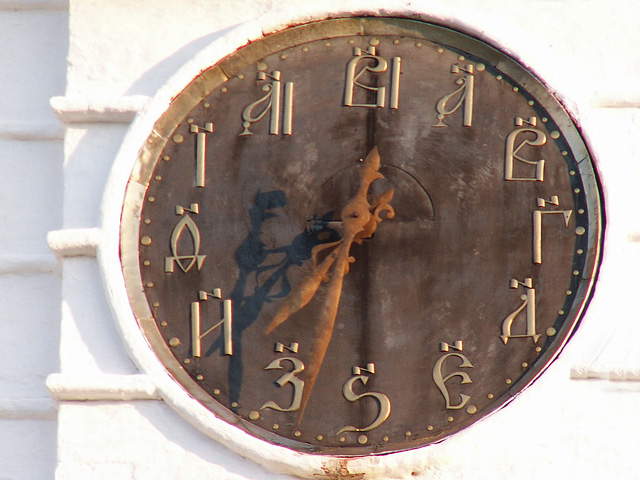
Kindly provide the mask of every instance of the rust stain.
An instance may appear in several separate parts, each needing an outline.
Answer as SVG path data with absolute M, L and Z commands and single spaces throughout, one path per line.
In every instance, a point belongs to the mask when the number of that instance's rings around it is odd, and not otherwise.
M 315 474 L 315 475 L 328 480 L 360 480 L 364 479 L 364 473 L 350 473 L 348 467 L 349 458 L 333 460 L 324 464 L 321 468 L 325 474 Z

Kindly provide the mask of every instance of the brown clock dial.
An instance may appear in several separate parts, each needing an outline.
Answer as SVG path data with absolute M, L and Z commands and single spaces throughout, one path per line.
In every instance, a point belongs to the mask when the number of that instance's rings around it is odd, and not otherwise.
M 597 272 L 602 215 L 594 167 L 578 131 L 559 103 L 531 73 L 502 53 L 474 38 L 432 24 L 393 18 L 352 18 L 330 20 L 296 27 L 252 43 L 201 74 L 176 97 L 141 150 L 128 186 L 121 228 L 121 254 L 129 296 L 142 330 L 174 379 L 216 415 L 259 438 L 300 451 L 352 455 L 405 450 L 441 440 L 503 406 L 548 367 L 573 332 L 585 308 Z

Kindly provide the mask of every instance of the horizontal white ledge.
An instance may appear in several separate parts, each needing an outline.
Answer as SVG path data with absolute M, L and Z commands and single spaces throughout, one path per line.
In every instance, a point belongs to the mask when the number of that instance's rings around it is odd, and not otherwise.
M 55 403 L 51 398 L 45 397 L 40 398 L 28 398 L 14 399 L 0 398 L 0 420 L 26 420 L 30 419 L 41 420 L 52 420 L 56 418 L 56 414 L 57 408 Z
M 55 141 L 64 139 L 64 130 L 53 120 L 49 122 L 45 121 L 21 122 L 10 122 L 0 123 L 0 139 L 8 140 L 31 141 Z
M 627 236 L 627 240 L 630 242 L 640 242 L 640 232 L 636 233 L 629 233 Z
M 155 386 L 146 375 L 115 375 L 111 374 L 84 376 L 85 375 L 51 374 L 47 377 L 46 385 L 52 397 L 59 401 L 120 401 L 143 400 L 157 400 L 161 399 Z
M 52 231 L 48 232 L 47 237 L 48 246 L 58 258 L 81 256 L 95 257 L 100 237 L 100 230 L 97 228 L 87 228 L 83 229 L 68 229 Z
M 636 94 L 631 94 L 627 95 L 621 94 L 620 96 L 612 97 L 605 97 L 595 98 L 590 101 L 590 105 L 592 108 L 611 109 L 640 108 L 640 97 Z
M 570 376 L 573 379 L 593 379 L 615 381 L 640 381 L 640 367 L 634 369 L 626 367 L 575 367 L 571 369 Z
M 45 10 L 68 10 L 69 6 L 69 1 L 67 0 L 0 0 L 0 11 L 22 11 Z
M 79 123 L 130 123 L 138 112 L 144 109 L 150 100 L 150 97 L 139 95 L 127 96 L 108 98 L 64 97 L 63 96 L 53 97 L 50 100 L 50 104 L 58 120 L 64 125 Z
M 59 263 L 55 257 L 50 254 L 7 254 L 5 255 L 0 255 L 0 275 L 20 275 L 43 274 L 50 274 L 57 273 L 60 268 Z

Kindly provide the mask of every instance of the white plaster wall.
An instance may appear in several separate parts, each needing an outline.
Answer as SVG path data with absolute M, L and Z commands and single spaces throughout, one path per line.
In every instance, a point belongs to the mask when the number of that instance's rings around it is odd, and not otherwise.
M 68 39 L 68 15 L 56 5 L 51 4 L 46 8 L 36 2 L 24 7 L 14 3 L 0 2 L 0 337 L 2 344 L 0 351 L 0 479 L 29 479 L 52 478 L 56 463 L 56 407 L 45 386 L 46 376 L 59 370 L 60 312 L 60 271 L 58 263 L 47 246 L 46 233 L 50 230 L 60 228 L 62 215 L 62 146 L 63 130 L 57 122 L 49 105 L 50 97 L 64 93 Z
M 539 0 L 506 2 L 502 0 L 363 1 L 239 0 L 120 0 L 20 1 L 0 0 L 0 204 L 0 337 L 4 340 L 0 355 L 0 480 L 35 479 L 294 479 L 293 475 L 272 472 L 214 442 L 186 422 L 159 398 L 154 386 L 130 360 L 110 311 L 95 256 L 101 222 L 101 203 L 109 173 L 133 117 L 182 65 L 215 40 L 230 52 L 245 39 L 293 22 L 319 18 L 323 13 L 402 11 L 452 22 L 497 44 L 528 65 L 553 87 L 579 122 L 596 158 L 604 189 L 608 223 L 601 275 L 591 307 L 577 333 L 547 373 L 508 407 L 442 443 L 424 449 L 414 471 L 398 468 L 379 469 L 379 478 L 457 479 L 598 478 L 640 479 L 635 460 L 640 443 L 640 350 L 634 342 L 640 332 L 640 315 L 635 305 L 636 274 L 640 266 L 640 219 L 636 184 L 640 179 L 640 58 L 638 54 L 640 5 L 635 0 Z

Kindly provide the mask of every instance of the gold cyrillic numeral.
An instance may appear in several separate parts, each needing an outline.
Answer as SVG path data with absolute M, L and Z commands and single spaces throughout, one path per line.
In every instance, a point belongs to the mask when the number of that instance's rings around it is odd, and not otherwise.
M 223 318 L 217 323 L 203 333 L 201 333 L 201 315 L 200 302 L 207 301 L 209 298 L 222 299 L 221 289 L 217 288 L 210 293 L 203 291 L 198 291 L 199 301 L 191 303 L 191 327 L 192 357 L 201 357 L 201 343 L 202 339 L 221 326 L 223 330 L 224 346 L 224 355 L 233 355 L 232 324 L 232 301 L 229 299 L 223 299 Z
M 170 244 L 172 256 L 165 257 L 165 273 L 173 273 L 176 263 L 185 274 L 196 264 L 197 270 L 201 269 L 206 256 L 199 254 L 201 241 L 199 229 L 193 220 L 186 212 L 189 212 L 195 215 L 199 214 L 199 204 L 191 204 L 190 207 L 175 206 L 176 215 L 183 216 L 175 226 L 172 232 Z M 193 254 L 187 255 L 180 255 L 178 251 L 179 240 L 186 229 L 191 234 L 193 249 Z M 189 261 L 184 264 L 183 261 Z
M 525 288 L 525 294 L 521 295 L 522 304 L 506 317 L 502 324 L 502 333 L 501 338 L 505 345 L 510 338 L 531 338 L 535 344 L 541 335 L 536 332 L 536 313 L 535 308 L 536 296 L 536 292 L 533 286 L 532 278 L 528 277 L 522 282 L 515 279 L 511 279 L 510 284 L 510 289 L 516 289 L 521 286 Z M 511 334 L 512 324 L 516 318 L 525 308 L 526 330 L 526 334 Z
M 473 113 L 474 77 L 474 68 L 472 64 L 469 64 L 465 67 L 461 67 L 455 64 L 451 66 L 450 72 L 454 74 L 466 73 L 467 74 L 455 80 L 455 84 L 460 86 L 451 93 L 445 95 L 438 100 L 436 107 L 438 121 L 435 127 L 448 127 L 444 122 L 445 117 L 454 113 L 462 107 L 463 109 L 463 126 L 468 127 L 472 126 Z M 460 95 L 457 102 L 452 108 L 447 108 L 448 102 L 457 95 Z
M 522 148 L 526 145 L 535 146 L 543 146 L 546 142 L 546 136 L 542 131 L 535 128 L 537 121 L 535 117 L 530 117 L 528 121 L 516 116 L 515 122 L 516 127 L 521 127 L 514 130 L 507 136 L 505 154 L 505 180 L 512 181 L 538 181 L 542 182 L 544 179 L 544 169 L 545 159 L 535 160 L 529 160 L 522 157 L 519 153 Z M 535 165 L 535 177 L 514 176 L 514 161 L 531 166 Z M 532 139 L 523 139 L 516 147 L 515 145 L 518 135 L 531 133 L 536 136 Z M 529 125 L 528 127 L 522 127 L 525 123 Z
M 569 221 L 573 210 L 551 210 L 547 211 L 537 210 L 533 210 L 533 264 L 542 264 L 542 215 L 558 214 L 563 216 L 565 227 L 568 227 Z M 559 206 L 559 201 L 558 196 L 553 196 L 547 200 L 538 197 L 537 203 L 538 207 L 543 208 L 548 204 Z
M 276 380 L 276 384 L 283 388 L 286 384 L 291 384 L 293 388 L 293 398 L 289 407 L 283 408 L 278 405 L 273 401 L 267 401 L 260 407 L 260 411 L 267 408 L 283 412 L 293 412 L 299 410 L 301 405 L 302 396 L 304 388 L 304 381 L 296 377 L 303 371 L 305 367 L 303 362 L 297 358 L 288 356 L 275 359 L 266 366 L 264 370 L 278 370 L 283 369 L 282 362 L 286 360 L 292 363 L 293 369 L 280 377 Z M 275 347 L 276 352 L 283 352 L 285 348 L 289 350 L 293 353 L 297 353 L 298 349 L 298 344 L 294 343 L 287 346 L 278 342 Z
M 348 432 L 366 432 L 374 429 L 378 427 L 387 420 L 391 412 L 391 403 L 389 399 L 385 394 L 377 392 L 367 392 L 360 394 L 356 394 L 353 390 L 354 382 L 361 381 L 363 385 L 366 385 L 370 377 L 361 373 L 367 373 L 373 375 L 375 372 L 375 364 L 369 363 L 366 367 L 353 367 L 353 376 L 343 385 L 343 396 L 350 402 L 355 402 L 365 397 L 370 397 L 375 398 L 379 405 L 379 411 L 375 420 L 369 425 L 361 428 L 353 426 L 346 426 L 340 429 L 337 434 Z
M 269 132 L 272 135 L 292 135 L 293 100 L 294 84 L 288 81 L 283 87 L 281 80 L 281 71 L 275 71 L 270 74 L 260 71 L 258 74 L 258 81 L 264 81 L 268 78 L 272 79 L 272 82 L 264 85 L 262 89 L 267 92 L 263 97 L 251 103 L 242 111 L 243 129 L 239 136 L 254 135 L 249 129 L 253 123 L 260 121 L 268 113 L 270 113 Z M 254 115 L 254 109 L 262 104 L 262 110 L 258 113 Z M 280 123 L 282 115 L 282 129 Z
M 205 188 L 206 162 L 206 133 L 213 133 L 213 123 L 206 123 L 204 127 L 200 127 L 193 124 L 190 125 L 190 133 L 196 134 L 196 187 Z
M 461 399 L 460 403 L 456 405 L 452 405 L 449 392 L 446 386 L 447 381 L 454 377 L 461 377 L 460 384 L 466 384 L 473 383 L 468 373 L 461 371 L 456 371 L 451 373 L 444 377 L 442 371 L 444 363 L 450 358 L 457 357 L 461 360 L 460 368 L 473 368 L 473 366 L 466 356 L 461 353 L 454 352 L 452 353 L 447 353 L 438 359 L 434 366 L 432 373 L 433 380 L 441 392 L 445 400 L 445 405 L 447 409 L 455 410 L 463 408 L 468 402 L 471 397 L 465 394 L 460 394 Z M 463 348 L 462 341 L 456 341 L 453 346 L 443 342 L 440 343 L 440 352 L 447 352 L 451 349 L 462 351 Z
M 358 47 L 354 48 L 353 58 L 348 62 L 346 70 L 344 104 L 344 106 L 351 107 L 385 108 L 387 87 L 383 86 L 368 85 L 362 82 L 361 78 L 367 71 L 376 74 L 387 72 L 388 68 L 388 64 L 387 60 L 380 56 L 376 56 L 376 48 L 372 46 L 364 51 Z M 397 109 L 399 104 L 399 90 L 401 63 L 401 57 L 393 57 L 391 61 L 389 109 Z M 370 92 L 375 92 L 375 102 L 369 103 L 365 102 L 356 104 L 354 99 L 360 92 L 363 96 Z M 376 63 L 372 65 L 366 64 L 356 72 L 358 65 L 368 60 L 372 60 Z

